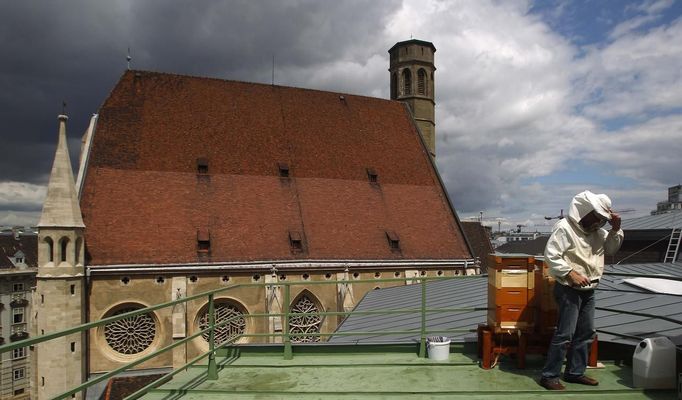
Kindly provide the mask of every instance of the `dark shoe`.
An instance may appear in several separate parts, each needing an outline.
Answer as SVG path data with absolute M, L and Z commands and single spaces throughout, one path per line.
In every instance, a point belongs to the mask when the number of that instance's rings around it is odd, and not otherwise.
M 585 385 L 593 386 L 597 386 L 599 383 L 598 381 L 594 379 L 584 375 L 583 376 L 577 377 L 567 377 L 565 376 L 563 380 L 570 383 L 575 383 Z
M 565 390 L 565 385 L 561 384 L 559 380 L 555 378 L 555 379 L 542 378 L 539 382 L 539 384 L 543 387 L 548 390 Z

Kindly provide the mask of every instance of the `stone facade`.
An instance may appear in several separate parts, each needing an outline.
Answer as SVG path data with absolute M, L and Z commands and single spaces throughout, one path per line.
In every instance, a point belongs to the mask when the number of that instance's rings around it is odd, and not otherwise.
M 113 315 L 119 310 L 146 307 L 222 288 L 227 290 L 215 295 L 217 307 L 222 304 L 232 305 L 244 315 L 244 336 L 237 343 L 280 343 L 284 320 L 279 316 L 268 317 L 267 313 L 282 313 L 285 299 L 284 281 L 291 284 L 289 301 L 290 311 L 306 297 L 314 308 L 322 312 L 351 311 L 368 291 L 404 284 L 404 282 L 379 282 L 379 278 L 431 277 L 476 274 L 475 264 L 468 267 L 449 265 L 411 269 L 403 267 L 383 268 L 357 268 L 346 270 L 342 268 L 320 266 L 303 270 L 277 270 L 273 273 L 271 268 L 244 270 L 226 270 L 211 272 L 185 272 L 160 269 L 153 274 L 138 274 L 129 271 L 116 274 L 94 272 L 91 279 L 89 304 L 91 320 L 95 321 Z M 89 341 L 90 373 L 104 372 L 117 368 L 144 355 L 160 349 L 199 331 L 201 319 L 207 309 L 207 297 L 190 301 L 180 306 L 173 306 L 154 311 L 150 319 L 154 321 L 153 339 L 147 341 L 148 347 L 133 354 L 125 354 L 112 346 L 110 334 L 103 328 L 91 330 Z M 207 340 L 200 337 L 138 366 L 135 369 L 157 368 L 171 366 L 178 367 L 208 350 Z M 322 318 L 311 331 L 315 340 L 326 341 L 327 336 L 314 333 L 332 333 L 344 316 Z M 336 281 L 344 280 L 349 283 L 310 284 L 310 282 Z M 264 287 L 248 286 L 255 283 L 268 284 Z M 297 332 L 294 320 L 290 330 Z M 274 336 L 264 336 L 271 332 Z
M 35 270 L 22 270 L 9 269 L 0 271 L 0 345 L 28 338 L 31 330 L 32 298 L 31 288 L 35 286 Z M 0 355 L 0 399 L 6 400 L 17 400 L 30 398 L 30 379 L 33 370 L 32 359 L 29 348 L 24 347 Z

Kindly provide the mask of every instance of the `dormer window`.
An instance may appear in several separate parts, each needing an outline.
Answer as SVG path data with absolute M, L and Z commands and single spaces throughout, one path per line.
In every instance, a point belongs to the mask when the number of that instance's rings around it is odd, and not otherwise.
M 289 176 L 289 166 L 287 163 L 283 163 L 281 162 L 279 163 L 278 164 L 279 176 L 283 178 L 288 178 Z
M 386 231 L 386 236 L 388 240 L 390 250 L 399 251 L 400 249 L 400 240 L 397 234 L 393 231 Z
M 302 238 L 300 232 L 296 231 L 289 231 L 289 238 L 291 250 L 293 252 L 299 252 L 303 251 L 303 247 Z
M 367 168 L 366 170 L 369 182 L 372 183 L 378 183 L 378 175 L 376 171 L 372 168 Z
M 210 253 L 210 232 L 206 229 L 199 229 L 197 232 L 197 252 L 200 254 L 206 254 Z
M 209 172 L 208 158 L 203 157 L 196 159 L 197 173 L 197 174 L 202 175 L 207 175 Z

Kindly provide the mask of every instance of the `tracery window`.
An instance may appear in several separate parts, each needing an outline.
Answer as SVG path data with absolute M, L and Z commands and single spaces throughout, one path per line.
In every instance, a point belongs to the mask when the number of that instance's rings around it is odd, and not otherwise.
M 246 333 L 246 320 L 244 316 L 245 312 L 238 306 L 227 300 L 216 300 L 215 305 L 215 324 L 230 320 L 227 324 L 220 326 L 215 329 L 215 344 L 219 345 L 229 341 L 237 336 Z M 199 314 L 198 325 L 200 330 L 206 329 L 209 325 L 208 305 L 205 305 Z M 210 331 L 208 331 L 201 335 L 207 342 L 209 339 Z
M 418 94 L 422 95 L 426 95 L 426 73 L 424 69 L 419 69 L 418 74 L 418 86 L 417 91 L 418 89 Z
M 410 70 L 406 68 L 407 69 L 404 69 L 402 73 L 403 77 L 403 95 L 410 95 L 412 92 L 411 74 Z
M 115 351 L 122 354 L 137 354 L 142 352 L 148 348 L 152 343 L 156 334 L 156 323 L 154 318 L 151 313 L 147 313 L 131 317 L 124 318 L 105 325 L 104 330 L 104 336 L 109 346 Z M 139 305 L 129 305 L 117 310 L 107 317 L 119 315 L 144 308 Z
M 292 336 L 291 341 L 295 343 L 320 342 L 320 336 L 315 334 L 320 332 L 322 320 L 319 314 L 319 308 L 312 299 L 312 295 L 304 292 L 297 299 L 293 304 L 290 311 L 292 313 L 302 313 L 310 315 L 289 316 L 289 321 L 290 333 L 299 334 L 307 334 L 302 336 Z

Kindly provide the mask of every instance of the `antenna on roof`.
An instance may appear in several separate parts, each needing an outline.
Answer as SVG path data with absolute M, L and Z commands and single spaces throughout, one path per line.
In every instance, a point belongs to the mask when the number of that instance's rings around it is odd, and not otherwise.
M 271 83 L 274 87 L 275 71 L 275 57 L 273 53 L 272 60 L 272 74 Z
M 62 103 L 62 113 L 60 114 L 65 115 L 66 115 L 66 108 L 67 104 L 65 100 L 63 100 Z
M 132 59 L 131 55 L 130 54 L 130 47 L 128 47 L 128 52 L 126 57 L 127 63 L 127 69 L 130 70 L 130 63 Z

